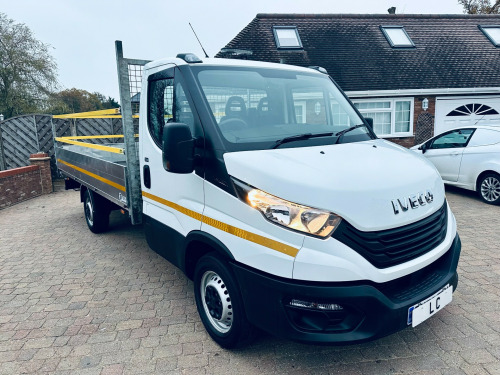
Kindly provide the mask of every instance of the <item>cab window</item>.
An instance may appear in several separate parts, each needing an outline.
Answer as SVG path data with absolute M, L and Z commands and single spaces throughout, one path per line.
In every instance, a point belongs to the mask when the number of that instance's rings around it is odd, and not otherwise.
M 456 148 L 466 147 L 471 136 L 474 132 L 474 129 L 458 129 L 446 133 L 434 139 L 429 145 L 429 149 L 439 149 Z
M 160 147 L 164 125 L 173 118 L 173 103 L 174 79 L 160 79 L 158 80 L 150 81 L 148 89 L 148 126 L 150 134 L 157 145 Z
M 184 123 L 190 127 L 191 133 L 195 136 L 200 134 L 200 129 L 194 115 L 191 104 L 186 94 L 180 74 L 176 72 L 176 77 L 172 78 L 174 70 L 170 68 L 168 72 L 160 72 L 150 76 L 148 86 L 148 125 L 149 131 L 154 141 L 158 147 L 161 147 L 164 126 L 168 123 L 173 122 Z

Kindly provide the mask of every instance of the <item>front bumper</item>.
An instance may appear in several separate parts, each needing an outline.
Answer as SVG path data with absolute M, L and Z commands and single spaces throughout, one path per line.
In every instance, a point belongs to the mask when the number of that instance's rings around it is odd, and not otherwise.
M 263 274 L 235 263 L 231 264 L 240 286 L 248 319 L 252 324 L 276 336 L 299 341 L 315 343 L 350 343 L 366 341 L 382 337 L 408 327 L 408 308 L 432 295 L 449 283 L 455 291 L 458 283 L 457 267 L 461 249 L 461 242 L 457 234 L 449 250 L 435 262 L 412 274 L 386 283 L 379 284 L 367 281 L 361 281 L 341 283 L 327 283 L 296 281 Z M 290 306 L 291 299 L 315 302 L 336 304 L 342 306 L 342 310 L 329 312 Z

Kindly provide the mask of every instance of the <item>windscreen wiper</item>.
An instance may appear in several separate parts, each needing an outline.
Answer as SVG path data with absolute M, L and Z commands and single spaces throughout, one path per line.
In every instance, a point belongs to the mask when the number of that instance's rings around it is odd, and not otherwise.
M 281 145 L 285 143 L 287 143 L 300 140 L 304 140 L 317 137 L 322 137 L 331 136 L 334 134 L 331 132 L 327 132 L 323 133 L 317 133 L 315 134 L 311 133 L 307 133 L 286 137 L 282 139 L 277 140 L 272 148 L 275 149 Z
M 341 138 L 347 133 L 358 128 L 363 127 L 366 125 L 364 124 L 357 124 L 359 125 L 352 126 L 336 133 L 335 135 L 337 138 L 335 144 L 338 144 Z

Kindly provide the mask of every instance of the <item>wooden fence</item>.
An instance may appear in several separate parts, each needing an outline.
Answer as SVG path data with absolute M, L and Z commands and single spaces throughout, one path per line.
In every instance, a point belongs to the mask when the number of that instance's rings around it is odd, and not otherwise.
M 121 118 L 95 118 L 61 119 L 54 118 L 50 115 L 38 114 L 33 114 L 14 117 L 0 122 L 0 170 L 12 169 L 29 165 L 29 158 L 31 154 L 42 152 L 49 154 L 51 159 L 52 176 L 57 176 L 54 154 L 54 137 L 71 136 L 78 136 L 109 135 L 123 134 Z M 95 139 L 95 143 L 107 143 L 122 142 L 122 139 Z M 134 126 L 138 132 L 138 122 L 135 118 Z

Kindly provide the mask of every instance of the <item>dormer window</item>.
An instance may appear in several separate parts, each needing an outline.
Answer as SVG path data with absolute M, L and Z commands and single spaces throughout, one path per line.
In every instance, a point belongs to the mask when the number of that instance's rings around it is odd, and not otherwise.
M 303 48 L 296 26 L 274 26 L 273 29 L 274 34 L 277 48 L 282 49 L 301 49 Z
M 500 25 L 479 25 L 480 30 L 484 33 L 487 38 L 492 42 L 494 46 L 499 47 L 500 47 Z
M 403 26 L 380 26 L 381 30 L 391 46 L 391 47 L 396 48 L 411 48 L 416 47 L 407 33 Z

